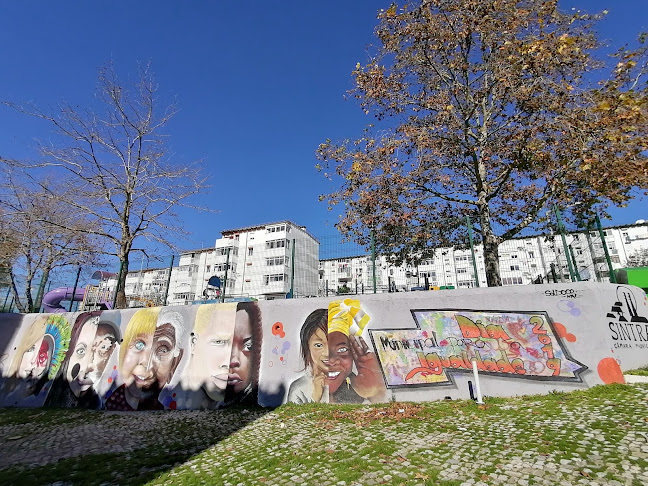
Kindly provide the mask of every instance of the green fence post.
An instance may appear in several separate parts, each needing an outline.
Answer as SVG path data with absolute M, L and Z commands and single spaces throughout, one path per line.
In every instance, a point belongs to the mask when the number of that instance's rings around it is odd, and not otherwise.
M 568 246 L 566 241 L 564 224 L 563 224 L 560 211 L 557 205 L 554 205 L 554 210 L 558 226 L 562 241 L 564 253 L 566 258 L 571 281 L 575 281 L 576 277 L 570 256 Z
M 74 304 L 74 298 L 78 284 L 79 279 L 81 271 L 81 266 L 79 266 L 72 294 L 70 301 L 70 306 L 69 304 L 68 312 L 72 312 L 73 302 Z
M 578 269 L 575 257 L 572 246 L 570 244 L 569 247 L 570 254 L 574 267 L 574 271 L 577 281 L 581 281 L 580 273 Z
M 167 278 L 167 280 L 165 292 L 164 301 L 163 305 L 167 306 L 167 302 L 170 284 L 171 277 L 174 261 L 175 255 L 172 255 L 169 270 L 169 274 Z
M 468 215 L 466 215 L 466 224 L 467 224 L 469 240 L 471 251 L 473 261 L 473 265 L 476 287 L 480 287 L 479 280 L 478 268 L 477 266 L 474 245 L 472 229 L 472 225 L 470 219 Z
M 7 289 L 7 293 L 3 304 L 3 312 L 5 311 L 7 302 L 10 294 L 11 293 L 11 289 L 8 285 Z
M 291 260 L 292 258 L 291 265 L 291 272 L 290 289 L 289 293 L 290 297 L 288 298 L 294 298 L 294 280 L 295 258 L 295 251 L 296 241 L 294 238 L 292 241 Z
M 611 283 L 617 283 L 609 253 L 600 219 L 598 214 L 596 214 L 595 219 L 596 225 L 601 239 L 604 252 L 609 272 L 609 278 Z

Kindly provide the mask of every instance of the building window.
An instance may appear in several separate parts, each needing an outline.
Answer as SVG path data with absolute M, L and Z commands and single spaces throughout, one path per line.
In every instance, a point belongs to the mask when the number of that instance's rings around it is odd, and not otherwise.
M 235 271 L 236 269 L 236 265 L 232 263 L 227 264 L 225 263 L 221 263 L 223 264 L 218 264 L 214 265 L 214 271 L 217 272 L 223 272 L 227 269 L 230 271 Z
M 290 248 L 289 241 L 284 239 L 280 239 L 278 240 L 271 240 L 266 242 L 266 249 L 283 248 L 283 247 Z
M 269 275 L 264 275 L 264 285 L 268 285 L 273 282 L 281 282 L 285 280 L 286 280 L 286 278 L 285 274 L 273 274 Z
M 267 227 L 265 232 L 270 233 L 281 232 L 286 230 L 286 226 L 284 225 L 278 225 L 276 226 Z
M 253 247 L 249 247 L 248 250 L 248 256 L 252 256 L 253 254 Z
M 510 268 L 511 271 L 515 271 L 520 269 L 519 266 L 520 265 L 511 265 Z
M 266 266 L 284 265 L 284 263 L 288 264 L 287 260 L 288 260 L 286 257 L 282 256 L 276 256 L 278 257 L 274 257 L 266 258 Z

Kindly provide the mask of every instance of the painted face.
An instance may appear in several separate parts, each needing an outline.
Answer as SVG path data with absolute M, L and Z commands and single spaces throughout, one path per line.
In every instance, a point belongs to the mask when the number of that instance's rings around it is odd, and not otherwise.
M 77 397 L 91 386 L 92 382 L 86 379 L 85 377 L 89 362 L 91 358 L 93 341 L 97 330 L 96 324 L 97 318 L 91 318 L 85 322 L 79 334 L 74 348 L 71 353 L 67 369 L 66 378 L 69 384 L 71 390 Z
M 222 400 L 224 391 L 228 385 L 230 360 L 235 323 L 230 317 L 231 313 L 221 313 L 215 311 L 207 328 L 199 334 L 195 334 L 192 340 L 193 355 L 190 373 L 195 380 L 200 383 L 202 388 L 211 400 Z
M 232 344 L 229 367 L 228 384 L 228 391 L 235 393 L 242 393 L 250 384 L 252 372 L 252 356 L 253 340 L 249 316 L 245 310 L 236 311 L 236 316 L 234 334 L 232 338 Z
M 24 380 L 30 380 L 35 381 L 43 377 L 47 371 L 51 360 L 52 348 L 50 340 L 44 337 L 38 340 L 28 348 L 23 355 L 18 373 L 18 377 Z
M 311 361 L 310 366 L 312 367 L 314 375 L 323 374 L 328 376 L 329 370 L 329 357 L 327 333 L 318 328 L 310 337 L 308 341 L 308 345 Z
M 88 373 L 95 383 L 97 382 L 103 373 L 108 362 L 116 346 L 117 338 L 114 328 L 108 324 L 99 324 L 96 335 L 94 339 L 92 351 L 92 358 Z
M 349 340 L 348 336 L 338 331 L 328 333 L 329 367 L 328 374 L 329 392 L 334 393 L 345 381 L 347 377 L 351 374 L 353 362 Z
M 125 383 L 132 395 L 138 397 L 145 397 L 159 392 L 165 383 L 169 382 L 175 368 L 175 330 L 172 324 L 167 323 L 157 327 L 154 334 L 138 334 L 128 345 L 121 368 L 121 372 Z
M 68 364 L 66 377 L 73 393 L 77 397 L 98 382 L 115 347 L 116 337 L 114 329 L 108 324 L 96 324 L 99 318 L 92 318 L 85 323 L 79 335 Z

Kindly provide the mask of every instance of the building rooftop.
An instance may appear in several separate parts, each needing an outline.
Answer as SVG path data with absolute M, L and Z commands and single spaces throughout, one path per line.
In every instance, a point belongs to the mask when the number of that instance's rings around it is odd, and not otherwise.
M 303 231 L 319 243 L 319 240 L 308 231 L 305 226 L 300 225 L 292 221 L 288 220 L 279 221 L 266 223 L 244 227 L 232 229 L 225 230 L 221 231 L 221 235 L 225 237 L 232 234 L 248 232 L 266 228 L 268 226 L 273 226 L 281 224 L 288 224 Z

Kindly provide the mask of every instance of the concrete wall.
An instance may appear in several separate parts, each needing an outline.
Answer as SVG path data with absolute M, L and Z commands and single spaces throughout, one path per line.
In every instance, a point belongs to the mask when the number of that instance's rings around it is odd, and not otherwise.
M 219 408 L 241 403 L 275 406 L 285 402 L 378 402 L 392 399 L 418 401 L 469 397 L 468 380 L 472 380 L 471 359 L 476 359 L 485 396 L 506 396 L 588 388 L 598 384 L 624 381 L 622 371 L 648 365 L 648 301 L 642 290 L 631 286 L 583 282 L 568 284 L 366 295 L 359 299 L 319 298 L 246 303 L 216 304 L 63 314 L 0 315 L 0 406 L 54 406 L 99 408 L 108 410 Z

